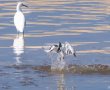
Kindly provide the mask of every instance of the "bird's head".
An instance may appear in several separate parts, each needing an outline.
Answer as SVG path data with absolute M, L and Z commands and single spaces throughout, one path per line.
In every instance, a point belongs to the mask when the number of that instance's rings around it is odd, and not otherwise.
M 24 6 L 27 7 L 29 7 L 22 2 L 18 2 L 17 6 L 18 5 L 20 7 Z

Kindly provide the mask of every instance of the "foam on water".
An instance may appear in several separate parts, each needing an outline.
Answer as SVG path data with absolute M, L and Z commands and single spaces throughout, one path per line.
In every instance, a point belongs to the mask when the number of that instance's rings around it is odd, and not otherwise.
M 49 56 L 51 60 L 51 69 L 52 71 L 56 70 L 60 70 L 58 71 L 65 69 L 66 67 L 66 63 L 64 59 L 62 58 L 60 58 L 59 54 L 55 53 L 51 53 L 50 55 L 49 53 Z
M 66 66 L 66 62 L 63 60 L 58 60 L 60 59 L 56 60 L 56 61 L 52 63 L 51 68 L 51 70 L 57 70 L 55 69 L 59 70 L 63 70 Z

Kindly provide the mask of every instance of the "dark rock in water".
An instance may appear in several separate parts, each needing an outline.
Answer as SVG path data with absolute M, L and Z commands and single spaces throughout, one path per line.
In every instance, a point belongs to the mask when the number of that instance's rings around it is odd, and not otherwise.
M 110 74 L 110 66 L 106 65 L 96 64 L 92 65 L 71 65 L 70 70 L 69 71 L 73 73 L 87 74 L 94 73 L 96 73 L 99 74 L 97 73 L 102 74 Z
M 45 65 L 47 66 L 43 65 L 36 66 L 28 65 L 18 65 L 6 66 L 9 68 L 13 68 L 22 70 L 26 70 L 30 69 L 35 70 L 41 72 L 55 73 L 53 74 L 58 73 L 66 73 L 81 74 L 110 74 L 110 66 L 108 65 L 97 64 L 87 65 L 81 65 L 73 64 L 71 65 L 66 66 L 66 68 L 64 68 L 61 70 L 57 68 L 58 69 L 53 69 L 52 70 L 51 65 Z
M 31 68 L 34 70 L 36 70 L 49 72 L 51 71 L 51 66 L 47 65 L 49 66 L 35 66 Z
M 106 65 L 97 64 L 89 65 L 80 65 L 72 64 L 74 65 L 69 65 L 68 67 L 61 70 L 56 69 L 52 70 L 51 71 L 51 66 L 36 66 L 32 68 L 35 70 L 36 70 L 48 72 L 61 73 L 68 73 L 81 74 L 96 74 L 94 73 L 101 74 L 110 74 L 110 66 Z

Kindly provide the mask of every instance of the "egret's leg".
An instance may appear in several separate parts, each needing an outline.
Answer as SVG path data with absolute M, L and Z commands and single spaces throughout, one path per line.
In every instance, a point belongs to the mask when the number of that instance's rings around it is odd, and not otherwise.
M 17 30 L 17 35 L 19 38 L 19 32 Z
M 23 34 L 23 38 L 24 36 L 24 30 L 22 34 Z

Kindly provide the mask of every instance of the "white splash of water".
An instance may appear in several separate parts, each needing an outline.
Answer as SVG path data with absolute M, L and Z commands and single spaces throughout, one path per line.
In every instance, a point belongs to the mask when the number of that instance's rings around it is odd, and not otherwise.
M 52 54 L 49 55 L 51 60 L 51 70 L 61 70 L 65 69 L 66 65 L 66 63 L 63 58 L 62 58 L 56 53 Z

